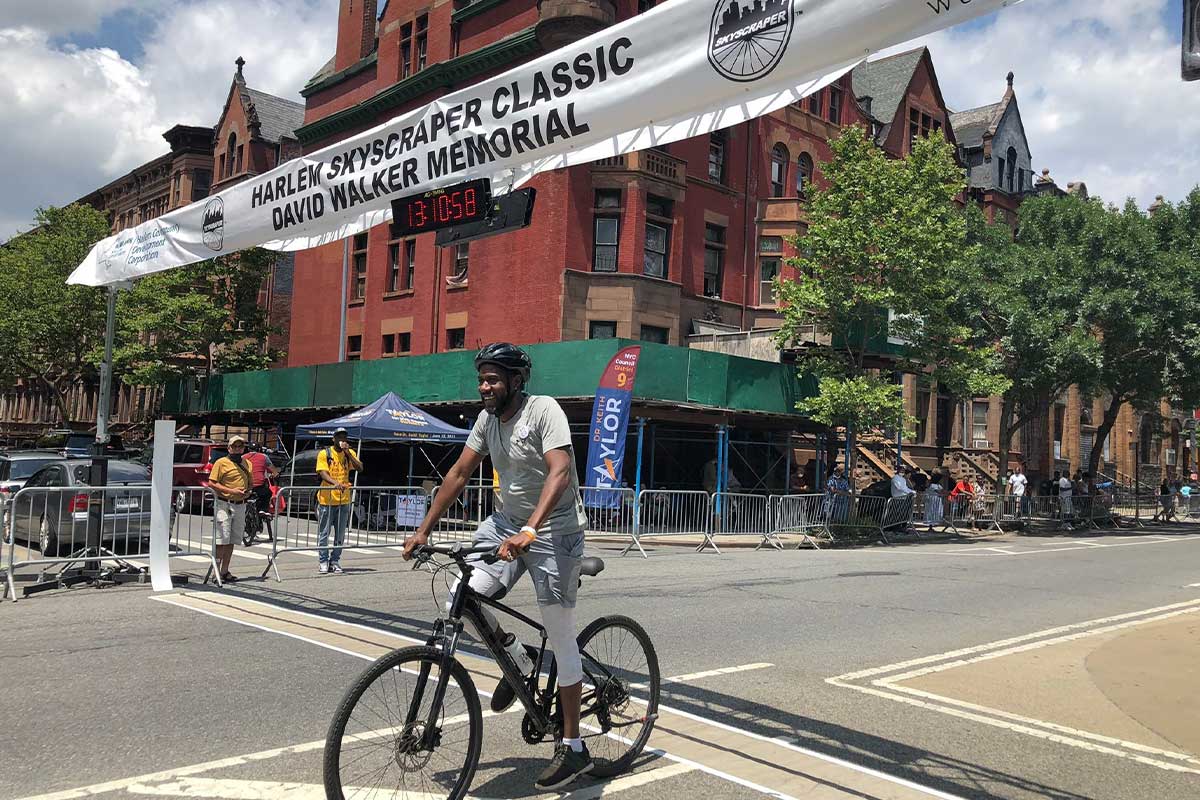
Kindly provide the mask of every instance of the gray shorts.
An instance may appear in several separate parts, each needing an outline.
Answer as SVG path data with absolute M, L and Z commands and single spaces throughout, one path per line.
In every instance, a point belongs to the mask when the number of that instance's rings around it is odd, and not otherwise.
M 528 571 L 533 581 L 539 606 L 558 605 L 568 608 L 575 608 L 580 575 L 580 564 L 584 550 L 584 533 L 580 531 L 576 533 L 563 533 L 540 536 L 516 561 L 491 564 L 482 563 L 481 556 L 472 558 L 476 570 L 486 573 L 508 590 Z M 474 539 L 476 545 L 490 543 L 497 545 L 519 532 L 519 528 L 498 512 L 485 520 L 477 529 Z

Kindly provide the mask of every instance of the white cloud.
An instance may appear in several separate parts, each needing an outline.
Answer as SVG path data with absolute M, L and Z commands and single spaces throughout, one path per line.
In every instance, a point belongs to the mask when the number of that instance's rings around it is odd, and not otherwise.
M 6 165 L 4 191 L 0 193 L 0 240 L 29 227 L 36 206 L 67 204 L 168 150 L 161 134 L 176 124 L 215 125 L 222 110 L 239 55 L 246 59 L 245 73 L 249 86 L 301 102 L 298 91 L 333 53 L 338 0 L 155 0 L 141 58 L 135 64 L 110 48 L 78 48 L 54 43 L 63 26 L 41 25 L 35 12 L 24 13 L 21 27 L 0 27 L 0 73 L 21 78 L 0 83 L 0 162 Z M 74 28 L 80 31 L 117 7 L 150 6 L 148 0 L 70 0 L 83 21 Z
M 938 33 L 921 41 L 930 47 L 945 101 L 956 110 L 998 102 L 1004 91 L 1004 77 L 1011 68 L 1016 74 L 1016 91 L 1037 173 L 1048 167 L 1059 185 L 1082 179 L 1092 193 L 1119 204 L 1132 195 L 1144 209 L 1159 193 L 1171 200 L 1181 200 L 1200 180 L 1200 85 L 1180 81 L 1177 20 L 1163 24 L 1167 0 L 1027 0 L 1019 6 L 994 15 L 985 26 Z
M 3 0 L 0 4 L 0 29 L 9 28 L 30 27 L 54 35 L 95 30 L 101 19 L 118 11 L 148 7 L 157 0 L 58 0 L 35 2 L 28 0 Z

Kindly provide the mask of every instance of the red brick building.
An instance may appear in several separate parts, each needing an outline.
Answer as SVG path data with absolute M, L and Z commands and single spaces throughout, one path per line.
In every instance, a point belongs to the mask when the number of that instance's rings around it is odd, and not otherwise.
M 685 345 L 694 320 L 712 320 L 742 329 L 772 326 L 777 318 L 769 281 L 781 268 L 785 237 L 803 231 L 803 186 L 820 178 L 819 165 L 830 156 L 826 141 L 844 124 L 864 122 L 849 75 L 800 105 L 714 134 L 537 176 L 531 184 L 539 194 L 530 228 L 452 248 L 436 249 L 432 235 L 392 241 L 386 225 L 355 237 L 348 244 L 347 359 L 372 358 L 470 348 L 497 338 L 530 343 L 614 336 Z M 632 0 L 587 4 L 529 0 L 461 2 L 428 6 L 412 0 L 391 0 L 378 20 L 373 0 L 341 0 L 337 53 L 302 92 L 306 99 L 305 125 L 297 133 L 308 152 L 380 123 L 446 93 L 540 55 L 565 36 L 633 16 L 654 3 Z M 343 244 L 297 253 L 289 365 L 308 365 L 338 360 Z

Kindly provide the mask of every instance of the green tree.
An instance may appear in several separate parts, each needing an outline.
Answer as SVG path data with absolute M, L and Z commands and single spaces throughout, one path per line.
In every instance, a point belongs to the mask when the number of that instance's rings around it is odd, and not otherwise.
M 139 280 L 130 291 L 121 293 L 118 306 L 119 345 L 114 352 L 114 362 L 125 383 L 151 387 L 189 376 L 205 378 L 219 372 L 264 370 L 282 354 L 265 346 L 268 336 L 275 331 L 268 323 L 266 311 L 258 304 L 259 294 L 277 256 L 268 250 L 254 249 L 147 276 Z
M 1194 226 L 1200 217 L 1200 191 L 1177 205 L 1165 204 L 1153 217 L 1140 210 L 1131 199 L 1120 209 L 1097 200 L 1084 201 L 1071 196 L 1027 204 L 1022 210 L 1020 243 L 1039 258 L 1049 253 L 1073 253 L 1072 265 L 1060 275 L 1062 291 L 1078 305 L 1076 334 L 1091 336 L 1094 355 L 1079 382 L 1084 391 L 1104 396 L 1105 405 L 1087 469 L 1097 474 L 1103 447 L 1124 404 L 1156 413 L 1161 399 L 1192 408 L 1200 402 L 1200 298 L 1194 284 L 1200 266 Z
M 0 249 L 0 377 L 10 384 L 18 379 L 30 380 L 48 389 L 62 421 L 68 421 L 67 399 L 78 385 L 95 380 L 97 356 L 103 342 L 106 308 L 105 290 L 66 284 L 67 278 L 96 242 L 110 234 L 106 215 L 88 206 L 74 205 L 63 208 L 37 209 L 35 229 L 10 239 Z
M 957 301 L 977 262 L 969 257 L 965 219 L 954 200 L 965 188 L 964 174 L 955 161 L 953 148 L 940 135 L 917 141 L 908 159 L 892 161 L 855 125 L 831 142 L 834 158 L 822 167 L 829 186 L 816 189 L 809 198 L 807 235 L 793 242 L 802 255 L 788 260 L 796 276 L 778 281 L 778 293 L 784 316 L 779 342 L 816 341 L 803 352 L 798 365 L 819 378 L 819 395 L 799 403 L 799 408 L 824 425 L 846 428 L 853 469 L 855 431 L 905 421 L 900 387 L 891 380 L 891 370 L 926 371 L 957 394 L 992 394 L 1008 388 L 996 369 L 994 352 L 971 341 L 971 329 L 956 317 Z M 908 342 L 898 347 L 887 342 L 889 336 Z
M 953 312 L 971 329 L 970 340 L 980 350 L 987 349 L 1008 386 L 1002 393 L 998 448 L 1000 465 L 1007 465 L 1013 435 L 1043 411 L 1046 398 L 1053 397 L 1085 378 L 1098 357 L 1098 343 L 1081 323 L 1074 276 L 1080 273 L 1078 252 L 1073 248 L 1061 246 L 1034 248 L 1015 241 L 1009 226 L 988 223 L 979 207 L 970 203 L 966 208 L 969 274 L 973 279 L 965 284 Z M 1057 202 L 1053 197 L 1027 199 L 1024 208 L 1032 209 Z M 1003 468 L 996 478 L 996 493 L 1003 493 Z

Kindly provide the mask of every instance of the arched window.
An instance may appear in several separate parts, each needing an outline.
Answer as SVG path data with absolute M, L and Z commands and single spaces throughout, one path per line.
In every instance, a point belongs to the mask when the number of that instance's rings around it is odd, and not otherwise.
M 797 165 L 796 185 L 797 195 L 803 196 L 808 189 L 814 177 L 814 163 L 812 157 L 806 153 L 801 153 L 798 158 Z
M 771 181 L 771 197 L 785 197 L 787 168 L 790 158 L 785 146 L 777 143 L 772 150 L 771 157 L 770 177 Z
M 1013 193 L 1016 189 L 1017 152 L 1014 147 L 1009 147 L 1007 153 L 1007 174 L 1006 178 L 1008 191 Z
M 234 174 L 234 163 L 236 152 L 236 133 L 232 132 L 228 136 L 225 165 L 226 165 L 225 177 L 229 177 Z

